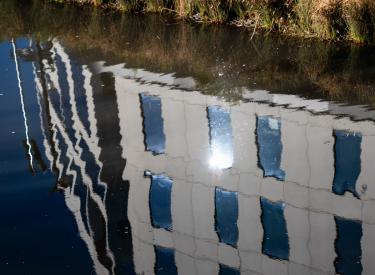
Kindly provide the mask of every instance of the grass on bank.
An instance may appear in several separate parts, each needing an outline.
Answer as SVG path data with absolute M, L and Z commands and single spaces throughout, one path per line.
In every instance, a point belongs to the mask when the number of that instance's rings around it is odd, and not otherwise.
M 369 0 L 49 0 L 62 3 L 73 2 L 80 4 L 90 4 L 100 7 L 111 8 L 126 12 L 140 12 L 173 13 L 182 18 L 202 22 L 216 23 L 229 22 L 239 25 L 259 28 L 268 31 L 275 31 L 289 35 L 309 37 L 316 37 L 329 40 L 348 40 L 358 43 L 375 43 L 374 29 L 375 19 L 375 0 Z

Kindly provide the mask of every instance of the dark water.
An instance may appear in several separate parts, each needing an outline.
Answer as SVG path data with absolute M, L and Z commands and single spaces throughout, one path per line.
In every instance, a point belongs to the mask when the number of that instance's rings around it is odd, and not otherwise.
M 203 26 L 184 24 L 165 17 L 117 15 L 104 11 L 44 4 L 37 1 L 16 1 L 2 0 L 0 7 L 0 274 L 297 274 L 375 274 L 375 53 L 374 49 L 344 44 L 330 44 L 259 35 L 250 40 L 247 31 L 225 26 Z

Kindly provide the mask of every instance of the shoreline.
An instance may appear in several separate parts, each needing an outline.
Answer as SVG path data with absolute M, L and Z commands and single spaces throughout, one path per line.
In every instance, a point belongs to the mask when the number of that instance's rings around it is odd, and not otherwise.
M 101 9 L 96 9 L 91 6 L 77 7 L 73 5 L 53 5 L 44 0 L 24 1 L 25 5 L 17 1 L 5 0 L 0 2 L 0 11 L 3 19 L 0 23 L 1 36 L 5 41 L 15 37 L 25 37 L 47 41 L 54 37 L 69 48 L 76 49 L 74 55 L 76 59 L 86 55 L 93 56 L 105 56 L 108 64 L 118 64 L 120 59 L 131 68 L 144 69 L 162 74 L 176 73 L 180 77 L 193 77 L 197 84 L 197 88 L 206 94 L 214 94 L 230 102 L 241 100 L 243 86 L 255 90 L 266 90 L 276 94 L 293 93 L 297 91 L 306 98 L 319 100 L 324 99 L 341 103 L 348 102 L 355 105 L 375 106 L 375 82 L 374 78 L 375 46 L 365 46 L 343 42 L 328 42 L 315 39 L 303 39 L 279 35 L 272 33 L 268 35 L 255 35 L 251 41 L 251 31 L 226 25 L 204 24 L 191 24 L 173 20 L 159 14 L 137 15 L 129 13 L 119 13 Z
M 358 44 L 375 44 L 375 1 L 369 0 L 327 0 L 323 1 L 303 0 L 232 0 L 225 1 L 221 0 L 46 0 L 53 3 L 67 4 L 90 5 L 100 8 L 130 13 L 147 13 L 170 14 L 181 20 L 186 20 L 194 23 L 213 24 L 228 24 L 250 29 L 252 34 L 259 31 L 276 33 L 284 36 L 310 38 L 331 41 L 346 41 Z

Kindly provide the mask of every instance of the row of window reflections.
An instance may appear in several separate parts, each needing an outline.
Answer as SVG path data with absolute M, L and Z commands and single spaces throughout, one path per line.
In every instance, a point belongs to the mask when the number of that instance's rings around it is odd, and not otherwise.
M 359 195 L 356 190 L 356 183 L 361 170 L 361 144 L 362 138 L 361 134 L 338 130 L 334 130 L 333 134 L 335 138 L 334 154 L 335 160 L 335 172 L 332 189 L 335 194 L 342 195 L 347 191 L 352 193 L 359 199 Z M 281 119 L 271 116 L 257 116 L 256 129 L 256 142 L 258 150 L 258 160 L 259 166 L 263 171 L 264 177 L 273 177 L 284 182 L 286 173 L 281 168 L 281 162 L 283 147 L 281 137 Z M 230 168 L 233 163 L 233 141 L 230 112 L 224 108 L 219 106 L 208 106 L 207 111 L 211 152 L 210 166 L 214 168 L 223 169 Z M 161 154 L 165 152 L 165 143 L 166 139 L 163 128 L 162 106 L 160 97 L 149 95 L 144 93 L 140 95 L 143 118 L 144 140 L 146 150 L 154 153 L 152 154 Z
M 290 253 L 289 238 L 287 229 L 287 225 L 284 213 L 285 204 L 281 201 L 275 202 L 269 200 L 265 198 L 260 197 L 261 214 L 260 218 L 263 229 L 262 254 L 274 259 L 288 261 Z M 362 270 L 361 259 L 361 254 L 362 222 L 335 216 L 335 220 L 337 235 L 335 242 L 335 248 L 337 256 L 334 263 L 337 274 L 361 274 Z M 215 228 L 220 243 L 223 243 L 237 248 L 239 234 L 237 225 L 239 209 L 238 208 L 238 193 L 215 187 Z M 173 230 L 171 207 L 171 198 L 173 181 L 167 176 L 163 174 L 153 174 L 147 171 L 145 175 L 151 177 L 151 183 L 149 201 L 151 219 L 151 223 L 154 228 L 160 228 L 169 231 Z

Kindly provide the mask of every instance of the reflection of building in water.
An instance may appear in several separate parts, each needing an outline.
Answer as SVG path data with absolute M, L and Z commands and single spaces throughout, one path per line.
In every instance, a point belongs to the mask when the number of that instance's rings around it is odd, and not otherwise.
M 228 268 L 234 272 L 236 268 L 246 273 L 257 272 L 264 274 L 332 274 L 336 272 L 346 274 L 372 274 L 375 270 L 375 265 L 372 260 L 375 256 L 373 245 L 375 240 L 375 186 L 372 181 L 375 175 L 373 164 L 375 160 L 375 124 L 370 121 L 354 122 L 347 118 L 337 118 L 329 113 L 329 105 L 324 102 L 306 101 L 310 110 L 324 113 L 314 115 L 308 111 L 252 102 L 231 105 L 213 97 L 194 92 L 184 92 L 178 89 L 179 85 L 168 85 L 161 80 L 161 86 L 143 76 L 144 70 L 129 71 L 119 65 L 111 67 L 102 67 L 102 71 L 112 71 L 117 77 L 115 82 L 119 106 L 123 153 L 128 162 L 123 175 L 130 183 L 129 208 L 128 214 L 132 227 L 135 269 L 137 273 L 144 274 L 154 273 L 154 268 L 161 265 L 158 248 L 162 247 L 174 252 L 173 264 L 181 274 L 217 274 Z M 165 136 L 165 153 L 156 155 L 145 150 L 144 120 L 142 116 L 139 96 L 142 92 L 160 99 L 163 120 L 159 126 Z M 215 138 L 231 134 L 229 141 L 225 140 L 223 151 L 234 157 L 229 166 L 212 166 L 211 160 Z M 155 194 L 154 180 L 144 176 L 145 172 L 154 175 L 164 175 L 172 180 L 172 184 Z M 218 134 L 213 126 L 211 109 L 224 111 L 229 114 L 228 118 L 217 118 L 224 126 Z M 154 216 L 154 200 L 158 196 L 161 201 L 171 198 L 170 209 L 160 211 L 164 217 Z M 168 220 L 168 227 L 155 225 L 155 220 Z M 346 155 L 344 150 L 349 150 L 351 155 Z
M 51 169 L 55 171 L 68 206 L 75 218 L 82 238 L 86 243 L 98 274 L 126 274 L 131 272 L 132 262 L 138 274 L 238 274 L 238 270 L 244 273 L 279 274 L 331 274 L 335 272 L 353 274 L 374 274 L 375 264 L 372 260 L 375 256 L 375 186 L 372 181 L 375 177 L 375 124 L 370 121 L 354 122 L 347 118 L 336 119 L 330 113 L 330 106 L 327 102 L 309 101 L 282 95 L 273 96 L 260 91 L 249 94 L 253 101 L 232 105 L 210 96 L 183 90 L 195 86 L 191 79 L 177 79 L 170 75 L 160 75 L 140 70 L 130 70 L 121 65 L 106 67 L 101 62 L 85 67 L 70 59 L 62 46 L 54 40 L 51 50 L 51 60 L 36 65 L 45 75 L 36 78 L 44 123 L 46 151 L 51 164 Z M 266 97 L 271 102 L 325 112 L 315 115 L 308 111 L 259 103 Z
M 94 265 L 94 270 L 99 274 L 130 273 L 132 269 L 132 248 L 130 226 L 127 217 L 127 202 L 129 184 L 122 179 L 125 162 L 121 155 L 119 144 L 121 140 L 115 91 L 111 74 L 93 74 L 87 66 L 82 66 L 71 60 L 65 50 L 58 42 L 54 41 L 50 49 L 50 55 L 47 59 L 40 56 L 34 64 L 37 87 L 45 140 L 46 155 L 57 178 L 56 188 L 64 193 L 67 206 L 75 218 L 80 236 L 86 244 Z M 40 50 L 40 44 L 36 42 L 35 48 Z

